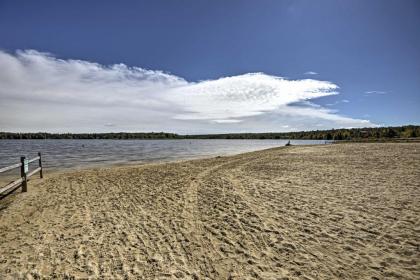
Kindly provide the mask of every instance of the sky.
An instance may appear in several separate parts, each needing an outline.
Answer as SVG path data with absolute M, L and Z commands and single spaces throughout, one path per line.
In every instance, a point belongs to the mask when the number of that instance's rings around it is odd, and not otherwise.
M 27 132 L 83 132 L 162 131 L 186 134 L 240 132 L 274 132 L 356 127 L 390 126 L 420 123 L 420 0 L 339 0 L 217 1 L 187 0 L 159 1 L 0 1 L 0 131 Z

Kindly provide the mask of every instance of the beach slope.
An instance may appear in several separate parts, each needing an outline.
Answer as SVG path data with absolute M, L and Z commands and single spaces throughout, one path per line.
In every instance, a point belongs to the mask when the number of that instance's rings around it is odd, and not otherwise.
M 272 149 L 233 156 L 173 163 L 96 169 L 50 175 L 46 179 L 30 182 L 28 193 L 21 193 L 0 201 L 0 279 L 38 278 L 174 279 L 420 279 L 419 259 L 420 227 L 420 143 L 403 144 L 383 143 L 379 144 L 340 144 L 316 146 L 296 146 Z

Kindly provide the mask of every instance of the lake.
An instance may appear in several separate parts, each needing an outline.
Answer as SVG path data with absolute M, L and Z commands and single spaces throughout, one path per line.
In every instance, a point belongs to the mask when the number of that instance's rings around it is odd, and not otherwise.
M 0 167 L 2 167 L 19 162 L 21 156 L 32 158 L 36 156 L 38 151 L 42 153 L 43 160 L 43 164 L 46 169 L 77 169 L 89 167 L 128 164 L 138 164 L 151 162 L 170 161 L 185 159 L 191 159 L 207 157 L 230 155 L 275 147 L 284 146 L 289 140 L 184 140 L 186 139 L 178 140 L 58 140 L 49 139 L 45 140 L 0 140 Z M 291 140 L 291 145 L 325 144 L 325 140 Z

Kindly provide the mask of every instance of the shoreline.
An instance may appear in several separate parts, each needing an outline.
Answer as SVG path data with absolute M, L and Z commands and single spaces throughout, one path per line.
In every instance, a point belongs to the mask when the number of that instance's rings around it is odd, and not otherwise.
M 344 142 L 339 142 L 324 144 L 309 144 L 301 145 L 281 146 L 261 149 L 252 151 L 235 153 L 233 154 L 207 155 L 198 156 L 194 157 L 190 157 L 175 159 L 142 161 L 129 161 L 122 163 L 106 163 L 106 160 L 102 164 L 82 165 L 70 167 L 63 167 L 61 168 L 44 166 L 45 174 L 62 174 L 90 170 L 106 169 L 121 168 L 125 168 L 145 166 L 150 165 L 157 165 L 175 163 L 180 163 L 192 161 L 208 160 L 212 159 L 221 158 L 226 158 L 249 154 L 250 153 L 257 153 L 269 150 L 272 150 L 296 147 L 315 147 L 329 145 L 353 145 L 364 144 L 371 145 L 379 144 L 377 145 L 386 144 L 403 144 L 420 143 L 415 141 L 413 142 L 364 142 L 342 141 Z
M 148 165 L 156 165 L 172 163 L 179 163 L 191 161 L 212 159 L 217 158 L 221 158 L 232 157 L 250 153 L 259 152 L 267 150 L 275 149 L 288 148 L 285 146 L 277 146 L 279 147 L 266 148 L 253 151 L 235 153 L 233 154 L 207 155 L 198 156 L 175 159 L 151 160 L 147 161 L 129 161 L 122 163 L 108 163 L 105 161 L 102 163 L 86 165 L 82 165 L 69 167 L 52 167 L 44 166 L 44 170 L 45 174 L 62 174 L 88 170 L 107 169 L 119 168 L 130 167 L 136 167 Z M 294 145 L 297 146 L 317 146 L 319 145 L 308 144 L 306 145 Z
M 46 173 L 46 178 L 29 185 L 27 193 L 18 193 L 5 205 L 0 200 L 0 252 L 0 277 L 6 279 L 55 277 L 96 278 L 135 278 L 238 279 L 249 278 L 272 279 L 286 277 L 290 279 L 313 278 L 359 279 L 364 278 L 416 279 L 420 276 L 417 261 L 420 256 L 417 248 L 420 241 L 417 227 L 420 208 L 420 145 L 416 143 L 390 144 L 356 144 L 295 146 L 265 149 L 231 156 L 127 166 L 93 168 L 61 173 Z
M 167 164 L 186 163 L 195 161 L 225 158 L 243 155 L 250 153 L 256 153 L 268 150 L 275 149 L 287 148 L 287 146 L 279 146 L 277 147 L 269 148 L 241 153 L 213 156 L 199 156 L 195 158 L 189 158 L 173 159 L 157 161 L 152 161 L 140 163 L 140 162 L 133 163 L 129 162 L 118 164 L 89 165 L 76 167 L 52 168 L 44 167 L 44 178 L 42 179 L 35 176 L 28 179 L 28 189 L 35 187 L 41 183 L 46 179 L 50 179 L 59 176 L 71 174 L 79 172 L 97 172 L 103 170 L 115 170 L 127 168 L 131 168 L 153 166 L 157 166 Z M 0 187 L 19 178 L 19 175 L 11 175 L 7 174 L 7 175 L 0 176 Z M 21 187 L 18 188 L 10 192 L 1 198 L 0 197 L 0 202 L 7 199 L 10 200 L 17 194 L 21 193 Z M 318 146 L 309 144 L 307 145 L 298 145 L 301 146 Z
M 126 165 L 141 164 L 157 162 L 166 162 L 179 160 L 198 159 L 221 155 L 225 156 L 230 155 L 273 147 L 283 146 L 287 141 L 267 140 L 262 140 L 258 141 L 250 140 L 245 140 L 237 142 L 231 142 L 223 140 L 219 141 L 207 140 L 193 140 L 180 142 L 177 140 L 167 144 L 162 144 L 169 141 L 132 141 L 128 144 L 124 141 L 114 141 L 104 142 L 100 140 L 96 140 L 84 142 L 80 140 L 65 142 L 52 140 L 49 142 L 39 142 L 29 141 L 33 144 L 26 144 L 18 141 L 4 142 L 1 146 L 5 149 L 5 153 L 2 153 L 1 166 L 6 166 L 11 165 L 19 161 L 20 156 L 25 155 L 30 157 L 38 151 L 42 152 L 46 169 L 58 170 L 65 169 L 79 169 L 83 168 L 119 165 Z

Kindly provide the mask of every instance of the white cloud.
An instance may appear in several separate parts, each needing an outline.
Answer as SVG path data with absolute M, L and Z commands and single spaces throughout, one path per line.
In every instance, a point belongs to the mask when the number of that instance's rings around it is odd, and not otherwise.
M 374 125 L 368 121 L 344 117 L 311 102 L 309 100 L 320 97 L 338 94 L 338 86 L 330 82 L 310 79 L 298 80 L 290 80 L 261 73 L 252 73 L 198 82 L 189 82 L 180 77 L 160 71 L 154 71 L 136 67 L 128 67 L 123 64 L 105 66 L 87 61 L 58 59 L 49 54 L 28 50 L 10 54 L 0 51 L 0 117 L 0 130 L 15 131 L 56 131 L 60 132 L 109 131 L 166 131 L 182 133 L 208 133 L 250 131 L 279 131 L 292 128 L 296 130 L 309 129 L 320 123 L 327 127 L 357 127 Z
M 373 90 L 375 91 L 365 91 L 365 95 L 384 95 L 388 93 L 385 91 L 379 91 Z
M 350 103 L 350 101 L 346 99 L 341 99 L 343 100 L 334 101 L 336 102 L 326 104 L 326 106 L 332 106 L 342 103 Z
M 318 75 L 318 73 L 313 71 L 309 71 L 304 73 L 306 75 Z
M 223 78 L 216 80 L 194 83 L 171 90 L 171 94 L 167 96 L 175 103 L 181 104 L 184 99 L 189 101 L 183 104 L 187 112 L 175 115 L 176 119 L 188 119 L 192 120 L 197 119 L 209 120 L 222 119 L 235 119 L 263 114 L 274 110 L 280 106 L 296 102 L 329 95 L 336 94 L 335 90 L 338 86 L 328 82 L 313 80 L 306 80 L 292 81 L 259 73 L 253 73 L 230 77 Z
M 221 119 L 219 120 L 214 120 L 215 123 L 238 123 L 242 121 L 243 120 L 229 119 Z

